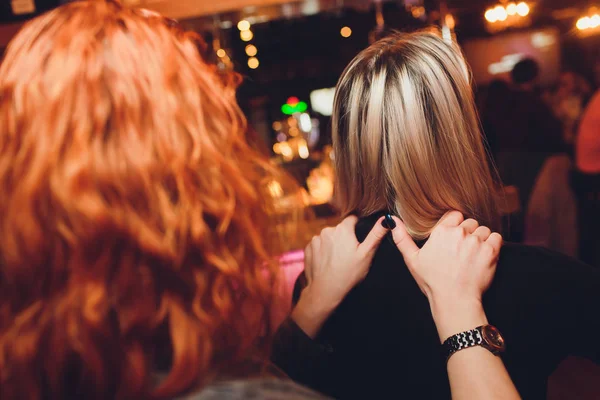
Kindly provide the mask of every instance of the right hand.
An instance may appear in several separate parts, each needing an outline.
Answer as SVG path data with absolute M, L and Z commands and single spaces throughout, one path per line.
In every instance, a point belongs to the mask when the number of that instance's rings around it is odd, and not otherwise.
M 292 313 L 292 318 L 301 329 L 309 336 L 314 338 L 325 321 L 353 287 L 365 278 L 371 265 L 373 257 L 381 241 L 390 230 L 381 224 L 383 217 L 379 219 L 368 235 L 364 242 L 360 243 L 356 237 L 355 228 L 358 218 L 354 216 L 350 216 L 335 227 L 325 228 L 320 235 L 314 237 L 305 250 L 305 269 L 304 273 L 307 280 L 307 285 L 303 291 L 297 304 Z
M 358 218 L 354 216 L 349 216 L 336 226 L 323 229 L 320 235 L 314 237 L 305 250 L 305 268 L 304 273 L 307 280 L 306 293 L 312 293 L 325 306 L 333 311 L 342 301 L 350 290 L 366 277 L 374 255 L 381 241 L 389 231 L 386 227 L 381 224 L 383 217 L 379 219 L 370 232 L 364 242 L 360 243 L 356 237 L 355 228 Z
M 502 244 L 502 237 L 497 233 L 491 233 L 489 228 L 480 225 L 473 219 L 464 220 L 463 215 L 456 210 L 446 214 L 434 229 L 425 245 L 420 250 L 414 242 L 401 221 L 395 217 L 396 227 L 392 232 L 395 244 L 401 252 L 410 271 L 423 293 L 428 298 L 434 319 L 442 340 L 451 335 L 463 330 L 476 328 L 470 324 L 487 324 L 481 303 L 482 296 L 491 284 Z

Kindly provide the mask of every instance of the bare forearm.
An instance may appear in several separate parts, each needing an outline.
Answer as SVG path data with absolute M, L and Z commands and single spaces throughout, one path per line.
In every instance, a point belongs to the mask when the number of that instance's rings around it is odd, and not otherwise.
M 452 397 L 455 400 L 480 399 L 489 399 L 508 400 L 521 399 L 500 358 L 480 346 L 476 346 L 459 351 L 449 358 L 447 368 L 450 382 Z
M 447 366 L 453 400 L 474 399 L 472 398 L 510 400 L 521 399 L 500 358 L 483 347 L 475 346 L 455 352 L 449 359 Z M 432 312 L 440 338 L 440 342 L 444 342 L 449 337 L 458 333 L 470 330 L 479 326 L 486 325 L 488 321 L 480 301 L 451 301 L 445 299 L 441 301 L 432 301 Z
M 316 291 L 312 291 L 310 287 L 306 287 L 302 293 L 291 315 L 292 319 L 300 329 L 313 339 L 316 337 L 325 322 L 337 305 L 337 303 L 333 304 L 329 301 L 324 300 L 318 296 Z

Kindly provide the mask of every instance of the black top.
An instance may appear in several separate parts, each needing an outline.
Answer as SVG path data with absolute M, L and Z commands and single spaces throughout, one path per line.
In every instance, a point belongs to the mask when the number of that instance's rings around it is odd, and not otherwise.
M 372 266 L 365 280 L 352 290 L 324 326 L 317 341 L 312 341 L 296 329 L 287 339 L 277 338 L 273 359 L 290 377 L 317 390 L 337 398 L 375 398 L 436 399 L 451 398 L 445 363 L 440 351 L 440 343 L 427 300 L 408 271 L 399 252 L 388 235 L 375 255 Z M 600 270 L 549 250 L 513 244 L 505 244 L 502 249 L 495 278 L 489 290 L 484 296 L 484 307 L 490 323 L 501 330 L 508 346 L 502 358 L 520 394 L 526 399 L 546 399 L 547 379 L 560 362 L 569 355 L 579 355 L 600 363 Z M 380 214 L 359 221 L 356 231 L 358 239 L 363 241 Z

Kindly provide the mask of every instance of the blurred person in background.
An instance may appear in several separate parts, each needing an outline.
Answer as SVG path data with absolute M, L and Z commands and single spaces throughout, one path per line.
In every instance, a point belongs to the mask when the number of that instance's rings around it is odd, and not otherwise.
M 572 157 L 567 154 L 556 154 L 546 158 L 538 174 L 527 206 L 526 213 L 524 239 L 525 244 L 542 246 L 578 258 L 579 248 L 579 237 L 585 240 L 590 240 L 590 232 L 580 235 L 578 228 L 578 205 L 576 197 L 570 183 L 570 178 L 573 167 Z M 545 94 L 544 98 L 551 108 L 556 118 L 561 121 L 563 132 L 563 139 L 571 155 L 574 145 L 575 133 L 585 105 L 589 99 L 591 88 L 584 78 L 573 72 L 568 71 L 561 74 L 555 90 Z
M 262 189 L 280 175 L 246 142 L 246 122 L 235 100 L 235 81 L 220 75 L 199 56 L 196 39 L 156 14 L 122 8 L 117 2 L 93 1 L 64 5 L 27 23 L 10 45 L 0 71 L 0 389 L 1 399 L 70 399 L 227 398 L 309 399 L 323 396 L 285 380 L 257 379 L 280 375 L 266 362 L 272 330 L 270 316 L 278 267 L 274 257 L 279 253 L 277 240 L 268 234 L 274 200 Z M 411 266 L 430 296 L 464 293 L 478 297 L 493 277 L 500 243 L 498 236 L 472 247 L 454 233 L 459 227 L 449 225 L 423 254 L 443 255 L 444 264 L 450 262 L 459 284 L 444 284 L 431 273 L 443 263 L 421 257 Z M 365 274 L 378 243 L 391 228 L 378 224 L 363 245 L 350 236 L 356 222 L 348 219 L 338 231 L 347 233 L 334 245 L 313 250 L 319 265 L 306 264 L 314 274 L 313 299 L 301 312 L 330 306 L 321 300 L 334 291 L 349 290 L 355 278 Z M 514 400 L 518 396 L 501 362 L 476 350 L 466 350 L 448 365 L 454 391 L 460 400 L 473 393 L 486 397 L 499 393 Z M 486 379 L 470 383 L 470 368 L 487 370 Z M 439 315 L 441 330 L 455 325 L 446 310 Z M 345 288 L 327 278 L 329 270 L 350 285 Z M 462 311 L 484 318 L 483 310 L 476 306 Z M 454 239 L 455 246 L 447 252 L 439 244 Z
M 576 73 L 571 71 L 564 71 L 559 77 L 557 85 L 553 91 L 545 93 L 544 98 L 551 108 L 554 114 L 561 122 L 563 126 L 563 139 L 566 144 L 572 146 L 576 132 L 577 125 L 582 115 L 585 106 L 591 94 L 591 88 L 584 78 Z
M 539 76 L 539 66 L 534 59 L 524 59 L 516 64 L 511 73 L 511 77 L 514 88 L 512 126 L 511 132 L 506 132 L 502 134 L 520 138 L 517 145 L 504 147 L 500 145 L 502 151 L 515 152 L 524 159 L 527 164 L 518 166 L 514 165 L 518 171 L 517 175 L 526 174 L 536 176 L 543 162 L 548 156 L 566 151 L 562 130 L 561 122 L 555 117 L 551 110 L 543 101 L 537 92 L 537 84 Z M 527 201 L 531 186 L 527 184 L 523 191 L 523 201 Z M 502 174 L 502 160 L 499 168 Z M 532 165 L 530 169 L 526 165 Z
M 466 219 L 458 221 L 464 234 L 486 237 L 490 227 L 496 226 L 498 218 L 497 188 L 488 165 L 470 85 L 468 68 L 456 44 L 449 45 L 438 34 L 420 33 L 394 35 L 375 43 L 355 57 L 346 68 L 337 85 L 332 119 L 337 195 L 343 214 L 355 213 L 360 218 L 355 234 L 361 242 L 383 214 L 397 215 L 412 238 L 420 243 L 434 239 L 438 219 L 450 210 L 457 209 Z M 451 396 L 444 357 L 437 346 L 440 339 L 430 312 L 430 306 L 419 285 L 401 264 L 411 264 L 413 253 L 399 252 L 396 241 L 383 241 L 364 280 L 348 294 L 319 329 L 309 329 L 306 333 L 313 338 L 313 351 L 328 349 L 327 366 L 317 375 L 305 375 L 312 362 L 278 360 L 279 365 L 293 378 L 338 398 L 388 398 L 390 393 L 401 393 L 409 398 L 442 399 Z M 528 399 L 546 399 L 547 378 L 560 362 L 569 355 L 580 355 L 600 364 L 600 345 L 596 333 L 600 328 L 597 311 L 600 306 L 600 270 L 549 250 L 507 243 L 501 249 L 496 278 L 482 299 L 489 321 L 500 330 L 509 343 L 502 358 L 522 397 Z M 305 302 L 303 296 L 310 293 L 309 282 L 298 298 L 298 306 Z M 301 288 L 310 277 L 301 277 L 297 283 Z M 482 376 L 474 371 L 471 379 L 476 380 Z
M 509 84 L 505 80 L 498 79 L 493 81 L 488 85 L 481 110 L 481 118 L 483 130 L 488 145 L 488 149 L 492 157 L 489 161 L 494 161 L 498 152 L 499 138 L 505 132 L 511 130 L 512 100 L 512 92 Z
M 575 157 L 577 170 L 587 174 L 600 174 L 600 89 L 593 96 L 583 114 L 576 139 L 576 150 Z
M 577 195 L 572 188 L 571 179 L 573 164 L 571 157 L 564 154 L 549 157 L 544 163 L 536 179 L 529 201 L 525 218 L 524 244 L 544 247 L 572 257 L 579 257 L 580 237 L 584 240 L 591 240 L 590 233 L 582 235 L 579 231 Z M 588 259 L 583 261 L 590 263 Z
M 600 90 L 598 90 L 591 99 L 581 119 L 576 139 L 575 166 L 572 178 L 572 184 L 578 199 L 578 218 L 580 237 L 580 256 L 584 261 L 600 267 L 600 236 L 597 227 L 600 222 Z
M 533 188 L 537 177 L 547 157 L 567 151 L 562 138 L 563 134 L 562 125 L 538 94 L 537 85 L 539 74 L 539 66 L 535 60 L 527 58 L 522 60 L 516 64 L 511 72 L 512 87 L 510 97 L 510 104 L 507 113 L 494 121 L 497 127 L 491 127 L 487 124 L 485 129 L 493 129 L 496 152 L 495 160 L 503 184 L 515 186 L 518 190 L 521 213 L 511 217 L 511 231 L 510 240 L 521 241 L 524 235 L 525 225 L 524 221 Z M 494 113 L 494 109 L 489 109 L 488 113 Z
M 510 141 L 516 141 L 520 139 L 505 134 L 513 129 L 512 117 L 514 113 L 513 90 L 507 81 L 497 78 L 490 83 L 480 98 L 479 107 L 484 138 L 484 142 L 487 146 L 487 153 L 489 165 L 496 165 L 499 157 L 500 145 L 505 148 L 513 145 L 518 147 L 518 143 L 510 145 Z M 519 241 L 523 238 L 522 207 L 520 201 L 518 188 L 514 186 L 504 185 L 503 190 L 502 232 L 508 240 Z

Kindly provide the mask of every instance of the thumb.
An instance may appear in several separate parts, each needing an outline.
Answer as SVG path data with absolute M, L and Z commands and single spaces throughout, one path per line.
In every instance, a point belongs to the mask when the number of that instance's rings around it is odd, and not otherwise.
M 396 217 L 392 217 L 396 223 L 396 227 L 392 230 L 392 234 L 394 242 L 399 250 L 403 256 L 407 264 L 411 263 L 412 259 L 417 255 L 420 250 L 411 237 L 402 221 Z
M 384 238 L 389 231 L 389 229 L 382 224 L 385 217 L 381 217 L 376 223 L 364 241 L 359 245 L 359 249 L 366 254 L 371 254 L 375 252 L 383 238 Z

